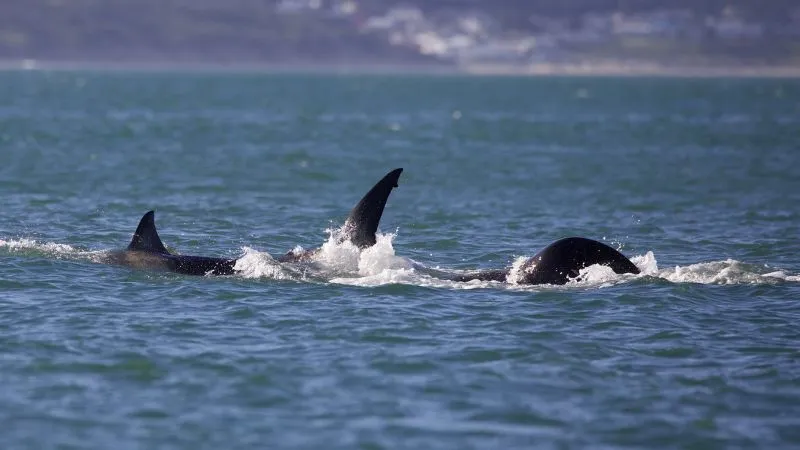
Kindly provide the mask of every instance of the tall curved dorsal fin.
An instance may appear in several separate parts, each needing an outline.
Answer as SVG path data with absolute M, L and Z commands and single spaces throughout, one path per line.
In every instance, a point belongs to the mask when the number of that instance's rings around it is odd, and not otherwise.
M 398 186 L 399 177 L 403 170 L 401 167 L 386 174 L 359 202 L 351 211 L 345 223 L 346 238 L 360 248 L 370 247 L 376 243 L 376 232 L 388 198 L 393 188 Z
M 156 230 L 154 219 L 154 211 L 151 210 L 144 214 L 140 222 L 127 249 L 134 251 L 142 251 L 158 253 L 169 253 L 163 244 Z

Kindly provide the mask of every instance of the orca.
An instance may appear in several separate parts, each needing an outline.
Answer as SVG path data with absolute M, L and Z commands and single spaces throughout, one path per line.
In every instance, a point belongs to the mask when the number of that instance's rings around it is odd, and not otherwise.
M 443 275 L 448 279 L 459 282 L 468 282 L 473 280 L 510 282 L 520 284 L 547 284 L 562 285 L 579 276 L 580 270 L 595 264 L 608 266 L 617 274 L 639 274 L 640 270 L 628 258 L 612 247 L 591 239 L 580 237 L 569 237 L 555 241 L 524 262 L 520 267 L 516 279 L 509 279 L 511 268 L 482 270 L 454 275 Z M 138 268 L 160 269 L 187 275 L 228 275 L 235 274 L 236 259 L 181 255 L 173 254 L 165 247 L 157 233 L 154 220 L 154 211 L 148 211 L 142 218 L 129 245 L 124 251 L 111 253 L 110 262 Z M 341 230 L 339 242 L 349 241 L 362 250 L 376 244 L 376 232 L 389 196 L 394 188 L 398 186 L 398 181 L 403 169 L 399 168 L 388 173 L 367 192 L 350 212 Z M 280 262 L 298 263 L 311 260 L 319 249 L 304 251 L 290 251 L 276 259 Z
M 157 232 L 154 219 L 155 213 L 151 209 L 142 217 L 129 245 L 124 251 L 112 252 L 105 261 L 114 264 L 119 264 L 142 269 L 158 269 L 188 275 L 231 275 L 235 273 L 234 267 L 237 259 L 217 258 L 200 256 L 176 255 L 166 249 Z
M 339 243 L 350 241 L 361 250 L 375 245 L 377 229 L 389 196 L 394 188 L 398 187 L 398 180 L 404 168 L 398 168 L 389 172 L 369 190 L 350 212 L 342 228 Z M 278 258 L 278 262 L 293 262 L 310 260 L 320 249 L 305 251 L 290 251 Z
M 482 270 L 450 277 L 451 281 L 467 282 L 472 280 L 514 282 L 518 284 L 529 284 L 533 285 L 544 284 L 562 285 L 579 276 L 580 270 L 596 264 L 610 267 L 615 273 L 620 274 L 630 273 L 639 274 L 640 270 L 625 256 L 614 248 L 602 243 L 591 239 L 580 237 L 569 237 L 555 241 L 524 262 L 519 270 L 520 276 L 518 280 L 509 280 L 511 269 L 499 270 Z
M 140 221 L 129 245 L 125 250 L 112 252 L 105 258 L 105 262 L 129 266 L 134 268 L 163 270 L 188 275 L 231 275 L 236 273 L 235 266 L 237 259 L 173 254 L 165 247 L 158 234 L 155 224 L 155 213 L 151 210 L 144 214 Z M 343 227 L 341 242 L 348 240 L 361 249 L 367 248 L 375 244 L 377 229 L 390 193 L 398 184 L 399 177 L 403 170 L 399 168 L 390 172 L 371 188 L 351 211 Z M 279 262 L 299 262 L 309 260 L 319 249 L 303 252 L 290 252 L 278 259 Z

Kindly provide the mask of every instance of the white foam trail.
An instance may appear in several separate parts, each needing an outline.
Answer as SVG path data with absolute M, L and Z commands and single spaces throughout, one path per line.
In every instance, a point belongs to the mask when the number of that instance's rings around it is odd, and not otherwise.
M 389 284 L 397 284 L 420 285 L 420 276 L 412 269 L 388 269 L 375 274 L 355 277 L 337 277 L 330 280 L 331 283 L 361 286 L 379 286 Z
M 8 249 L 11 251 L 18 251 L 33 250 L 55 256 L 64 256 L 77 255 L 81 251 L 66 244 L 62 244 L 50 242 L 39 242 L 32 239 L 22 238 L 20 239 L 16 239 L 6 240 L 0 239 L 0 246 Z
M 460 282 L 444 279 L 422 274 L 413 269 L 390 269 L 377 274 L 351 278 L 343 277 L 331 279 L 330 282 L 334 283 L 365 287 L 372 287 L 390 284 L 396 284 L 411 285 L 421 287 L 468 290 L 491 288 L 501 288 L 509 286 L 508 284 L 494 281 L 483 281 L 475 280 L 467 282 Z
M 785 281 L 798 281 L 798 277 L 785 275 L 781 272 L 773 272 L 769 274 L 761 274 L 748 270 L 747 266 L 739 261 L 731 259 L 720 261 L 706 262 L 682 266 L 678 266 L 658 271 L 654 276 L 676 283 L 723 284 L 756 284 L 773 283 L 782 277 L 777 274 L 782 274 Z
M 795 282 L 800 282 L 800 275 L 789 275 L 782 271 L 774 271 L 776 272 L 771 272 L 763 275 L 763 277 L 779 279 L 780 280 Z
M 778 270 L 762 273 L 754 266 L 730 259 L 677 266 L 660 269 L 653 251 L 632 257 L 631 261 L 641 270 L 641 274 L 616 274 L 609 267 L 596 265 L 583 269 L 578 277 L 563 286 L 534 286 L 518 284 L 521 268 L 528 257 L 516 257 L 509 272 L 508 283 L 488 281 L 455 282 L 426 272 L 442 272 L 450 274 L 466 273 L 471 271 L 440 269 L 429 269 L 408 259 L 396 255 L 392 244 L 396 233 L 378 234 L 375 246 L 361 250 L 348 241 L 339 239 L 340 230 L 330 231 L 330 237 L 314 255 L 309 264 L 279 263 L 268 253 L 243 246 L 244 255 L 236 261 L 234 268 L 240 277 L 306 281 L 313 279 L 332 283 L 363 286 L 377 286 L 389 284 L 400 284 L 451 289 L 503 288 L 521 290 L 588 288 L 600 288 L 648 277 L 661 279 L 674 283 L 721 284 L 773 284 L 783 282 L 800 282 L 800 275 Z M 70 245 L 24 238 L 0 239 L 0 249 L 16 253 L 36 253 L 59 258 L 83 258 L 98 262 L 105 262 L 106 250 L 91 251 L 81 250 Z M 301 253 L 304 249 L 297 247 L 294 252 Z
M 800 276 L 787 274 L 782 271 L 778 271 L 762 274 L 755 271 L 746 264 L 736 260 L 730 259 L 659 269 L 656 259 L 652 251 L 648 251 L 645 255 L 636 256 L 630 259 L 641 271 L 639 275 L 627 274 L 617 275 L 609 267 L 595 265 L 588 267 L 580 272 L 579 281 L 569 281 L 571 285 L 589 286 L 594 285 L 602 287 L 644 277 L 651 277 L 663 279 L 675 283 L 720 284 L 761 284 L 774 283 L 779 280 L 794 282 L 800 281 Z
M 33 239 L 21 238 L 8 240 L 0 239 L 0 247 L 14 253 L 35 254 L 52 257 L 59 259 L 87 260 L 97 263 L 106 263 L 110 250 L 84 250 L 65 244 L 50 242 L 40 242 Z
M 753 270 L 751 266 L 736 260 L 730 259 L 659 269 L 655 254 L 650 250 L 646 254 L 634 256 L 630 259 L 640 270 L 641 274 L 616 274 L 610 267 L 598 265 L 590 266 L 580 271 L 579 276 L 571 280 L 564 287 L 552 286 L 531 286 L 517 283 L 521 276 L 521 267 L 529 257 L 517 257 L 513 263 L 509 273 L 508 286 L 514 289 L 571 288 L 578 287 L 582 288 L 591 287 L 602 288 L 637 279 L 648 277 L 660 278 L 675 283 L 722 284 L 773 284 L 779 281 L 800 282 L 800 275 L 794 275 L 781 271 L 777 271 L 761 274 Z

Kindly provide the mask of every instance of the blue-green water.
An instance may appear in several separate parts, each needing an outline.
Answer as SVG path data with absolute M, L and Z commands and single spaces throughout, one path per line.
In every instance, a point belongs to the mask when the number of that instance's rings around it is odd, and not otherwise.
M 0 439 L 3 448 L 623 448 L 789 448 L 800 443 L 800 80 L 536 78 L 150 73 L 0 72 Z M 632 258 L 644 274 L 620 276 L 590 267 L 584 281 L 560 287 L 448 282 L 425 274 L 420 265 L 449 271 L 506 266 L 569 234 L 604 240 Z M 161 236 L 170 248 L 185 254 L 240 257 L 241 275 L 221 278 L 183 276 L 98 264 L 96 255 L 126 246 L 142 213 L 155 208 Z M 372 184 L 394 167 L 406 168 L 387 205 L 378 245 L 363 253 L 328 243 L 320 257 L 321 272 L 311 274 L 270 259 L 297 246 L 318 248 Z

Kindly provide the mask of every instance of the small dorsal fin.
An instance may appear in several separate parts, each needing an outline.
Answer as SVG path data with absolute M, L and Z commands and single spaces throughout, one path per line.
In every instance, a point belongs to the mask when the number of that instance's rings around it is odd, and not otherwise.
M 350 213 L 345 223 L 346 238 L 360 248 L 370 247 L 376 243 L 376 232 L 388 198 L 393 188 L 398 186 L 399 177 L 403 170 L 401 167 L 390 172 L 379 181 L 359 202 Z
M 127 249 L 134 251 L 144 251 L 158 253 L 169 253 L 163 244 L 156 230 L 154 219 L 154 211 L 150 210 L 142 218 Z

